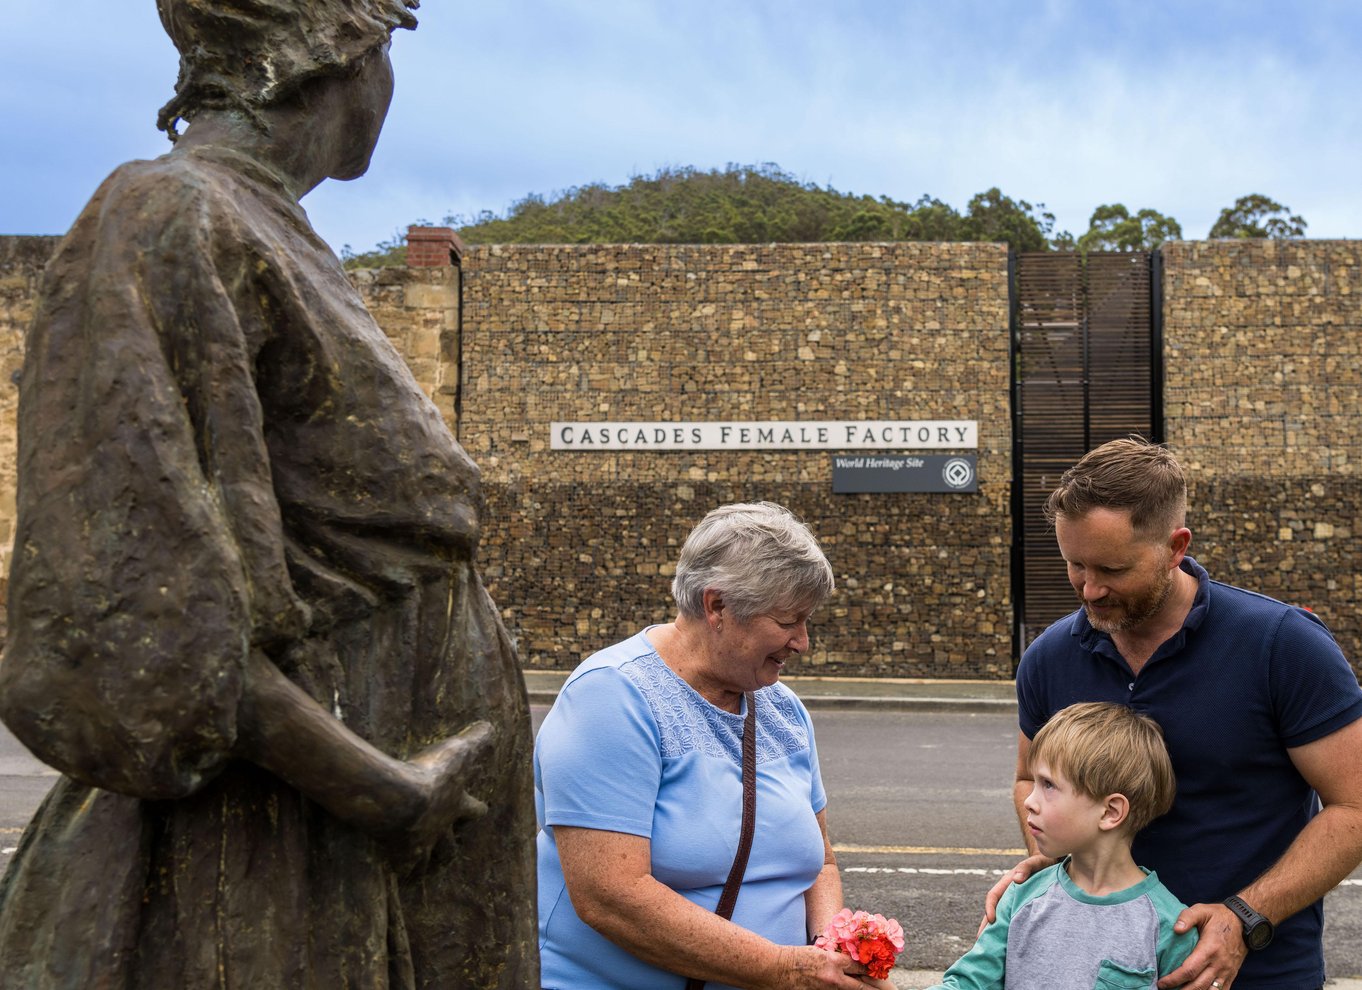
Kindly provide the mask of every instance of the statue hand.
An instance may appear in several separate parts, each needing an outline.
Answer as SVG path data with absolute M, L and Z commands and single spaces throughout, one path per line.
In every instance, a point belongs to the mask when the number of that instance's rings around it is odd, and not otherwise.
M 477 761 L 489 754 L 496 730 L 487 722 L 479 721 L 470 724 L 459 733 L 423 751 L 407 763 L 424 797 L 424 808 L 413 821 L 395 823 L 387 838 L 396 859 L 409 868 L 415 868 L 425 861 L 436 843 L 457 824 L 481 817 L 489 811 L 486 804 L 468 793 L 465 786 Z

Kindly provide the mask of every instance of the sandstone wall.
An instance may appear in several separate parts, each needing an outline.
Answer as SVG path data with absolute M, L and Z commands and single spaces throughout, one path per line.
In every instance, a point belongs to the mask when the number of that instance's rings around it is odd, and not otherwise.
M 18 394 L 17 379 L 23 360 L 24 330 L 31 319 L 41 272 L 60 238 L 40 237 L 0 236 L 0 593 L 7 586 L 8 558 L 13 539 L 16 481 L 16 425 Z M 0 615 L 0 630 L 4 616 Z
M 460 268 L 446 266 L 425 268 L 390 267 L 354 271 L 350 275 L 374 318 L 407 362 L 417 380 L 433 400 L 452 429 L 456 426 L 457 412 L 459 353 L 459 314 Z

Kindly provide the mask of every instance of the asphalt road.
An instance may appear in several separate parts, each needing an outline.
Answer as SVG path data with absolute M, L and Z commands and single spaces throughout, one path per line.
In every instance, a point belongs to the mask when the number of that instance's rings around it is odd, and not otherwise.
M 842 870 L 847 903 L 898 918 L 908 934 L 908 956 L 900 964 L 914 970 L 942 970 L 969 946 L 976 930 L 986 889 L 1020 857 L 1020 836 L 1009 806 L 1014 759 L 1015 721 L 1009 714 L 865 711 L 815 711 L 814 718 L 825 783 L 829 792 L 829 821 Z M 0 727 L 0 872 L 9 863 L 23 827 L 55 778 Z M 1326 898 L 1326 960 L 1330 977 L 1362 978 L 1362 872 L 1361 868 Z M 536 725 L 545 710 L 535 707 Z
M 57 774 L 40 763 L 28 753 L 0 722 L 0 874 L 4 870 L 10 860 L 23 828 L 56 779 Z

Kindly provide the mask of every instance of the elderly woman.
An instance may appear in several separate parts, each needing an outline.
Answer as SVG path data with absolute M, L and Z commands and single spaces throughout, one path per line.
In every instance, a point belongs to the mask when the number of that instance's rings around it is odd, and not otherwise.
M 535 752 L 538 839 L 540 952 L 544 987 L 558 990 L 683 988 L 689 976 L 718 987 L 864 989 L 859 963 L 807 943 L 843 905 L 840 877 L 827 835 L 825 797 L 809 714 L 790 690 L 777 682 L 785 662 L 808 648 L 808 618 L 833 590 L 833 572 L 811 532 L 786 509 L 770 503 L 726 505 L 709 513 L 685 540 L 672 585 L 678 613 L 673 622 L 649 628 L 586 659 L 570 677 L 539 731 Z M 755 827 L 731 922 L 715 913 L 738 848 L 744 808 L 742 752 L 746 724 L 755 727 Z
M 180 78 L 160 124 L 179 140 L 164 158 L 120 166 L 99 189 L 49 264 L 21 380 L 18 524 L 10 587 L 9 638 L 0 673 L 0 714 L 28 747 L 63 773 L 22 840 L 0 888 L 0 988 L 501 988 L 536 986 L 529 723 L 517 660 L 473 565 L 481 504 L 478 474 L 311 226 L 297 199 L 327 178 L 350 179 L 364 173 L 391 99 L 390 32 L 414 25 L 415 0 L 157 0 L 162 21 L 181 54 Z

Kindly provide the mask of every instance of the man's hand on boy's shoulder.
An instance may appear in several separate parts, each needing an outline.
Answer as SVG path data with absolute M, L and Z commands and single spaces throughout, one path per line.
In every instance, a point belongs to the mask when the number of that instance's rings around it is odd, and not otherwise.
M 1179 967 L 1158 980 L 1157 987 L 1163 990 L 1190 985 L 1197 987 L 1213 987 L 1217 990 L 1228 990 L 1242 965 L 1248 951 L 1243 939 L 1242 926 L 1237 917 L 1224 904 L 1193 904 L 1183 910 L 1174 924 L 1174 932 L 1181 934 L 1196 928 L 1199 932 L 1199 940 L 1195 949 Z
M 1007 889 L 1013 884 L 1020 884 L 1035 874 L 1060 861 L 1037 854 L 1028 857 L 1007 873 L 989 890 L 986 896 L 984 917 L 981 921 L 976 937 L 990 924 L 996 920 L 996 909 Z

